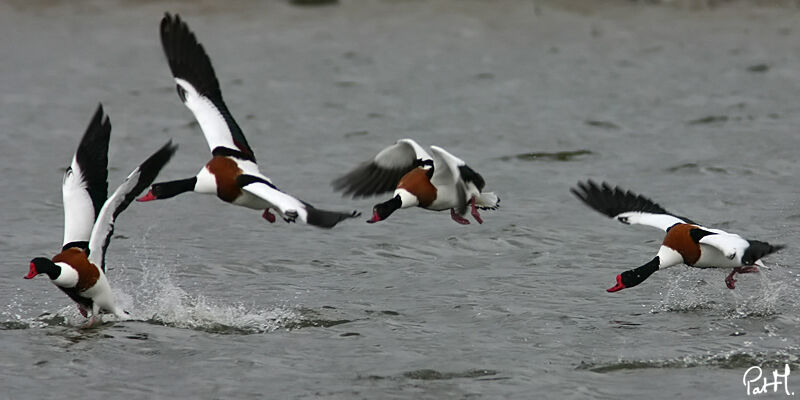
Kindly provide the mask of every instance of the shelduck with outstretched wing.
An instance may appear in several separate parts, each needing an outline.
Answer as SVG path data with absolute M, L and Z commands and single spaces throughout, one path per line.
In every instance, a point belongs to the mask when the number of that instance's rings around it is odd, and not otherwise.
M 169 142 L 134 170 L 107 200 L 107 158 L 111 125 L 101 106 L 97 110 L 79 145 L 71 164 L 65 172 L 62 187 L 63 203 L 65 219 L 64 242 L 61 252 L 52 258 L 38 257 L 31 260 L 29 272 L 24 278 L 31 279 L 40 274 L 46 274 L 54 284 L 78 304 L 79 311 L 85 316 L 91 315 L 88 326 L 92 325 L 101 313 L 111 313 L 120 318 L 125 318 L 125 312 L 116 305 L 113 294 L 105 274 L 105 256 L 114 228 L 116 217 L 128 207 L 132 200 L 154 180 L 158 173 L 174 154 L 176 147 Z
M 683 263 L 691 267 L 704 268 L 732 268 L 732 272 L 725 279 L 727 287 L 731 289 L 735 288 L 734 274 L 759 272 L 758 266 L 764 266 L 760 259 L 784 247 L 779 245 L 773 246 L 768 243 L 754 240 L 747 240 L 738 235 L 702 226 L 688 219 L 671 213 L 650 199 L 619 188 L 613 188 L 605 182 L 599 185 L 590 180 L 579 184 L 570 191 L 588 206 L 605 215 L 626 224 L 640 224 L 654 227 L 665 231 L 666 235 L 655 258 L 642 266 L 619 274 L 616 285 L 607 291 L 614 292 L 638 285 L 658 270 Z
M 417 206 L 429 210 L 440 211 L 450 209 L 452 219 L 460 224 L 469 224 L 469 220 L 463 217 L 469 204 L 472 216 L 481 224 L 483 221 L 477 209 L 496 209 L 500 200 L 493 192 L 482 192 L 485 182 L 482 176 L 467 166 L 465 162 L 438 146 L 431 146 L 432 156 L 421 146 L 411 139 L 402 139 L 380 151 L 373 157 L 332 182 L 334 189 L 355 198 L 377 195 L 394 191 L 393 197 L 388 201 L 374 205 L 372 218 L 366 222 L 374 223 L 385 219 L 398 209 Z
M 149 192 L 137 201 L 147 201 L 170 198 L 182 193 L 191 191 L 215 195 L 223 201 L 236 205 L 264 211 L 262 216 L 272 223 L 276 216 L 269 211 L 273 208 L 286 222 L 295 222 L 298 218 L 305 223 L 324 228 L 331 228 L 341 221 L 361 215 L 357 211 L 340 212 L 317 209 L 309 204 L 277 188 L 270 179 L 260 172 L 253 151 L 223 100 L 219 84 L 210 60 L 203 46 L 178 15 L 173 16 L 167 13 L 161 21 L 160 31 L 162 46 L 175 81 L 179 97 L 195 117 L 206 139 L 213 157 L 195 177 L 153 184 Z

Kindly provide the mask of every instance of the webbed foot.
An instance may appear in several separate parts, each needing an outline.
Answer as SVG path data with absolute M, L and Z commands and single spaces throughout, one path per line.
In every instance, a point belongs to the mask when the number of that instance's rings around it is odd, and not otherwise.
M 460 224 L 465 225 L 470 224 L 469 220 L 466 219 L 462 217 L 455 212 L 455 209 L 451 209 L 451 218 L 456 222 Z
M 268 222 L 273 223 L 275 222 L 276 218 L 274 214 L 270 213 L 269 208 L 265 209 L 262 215 L 262 217 L 268 221 Z

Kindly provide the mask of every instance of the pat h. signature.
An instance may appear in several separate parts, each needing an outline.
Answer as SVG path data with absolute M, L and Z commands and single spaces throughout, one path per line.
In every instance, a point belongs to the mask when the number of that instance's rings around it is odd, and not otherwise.
M 773 393 L 777 393 L 781 387 L 787 396 L 793 396 L 795 392 L 790 392 L 788 384 L 788 378 L 790 374 L 789 364 L 785 364 L 783 373 L 780 373 L 777 369 L 772 372 L 772 381 L 769 381 L 768 377 L 763 377 L 763 372 L 760 366 L 754 366 L 747 369 L 744 374 L 742 381 L 746 389 L 747 396 L 753 395 L 757 395 L 769 393 L 771 388 Z

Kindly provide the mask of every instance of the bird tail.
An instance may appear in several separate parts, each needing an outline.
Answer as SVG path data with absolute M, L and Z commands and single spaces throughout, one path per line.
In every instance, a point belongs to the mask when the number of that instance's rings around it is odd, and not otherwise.
M 482 210 L 496 210 L 499 206 L 500 198 L 493 192 L 483 192 L 475 196 L 475 203 L 478 208 Z

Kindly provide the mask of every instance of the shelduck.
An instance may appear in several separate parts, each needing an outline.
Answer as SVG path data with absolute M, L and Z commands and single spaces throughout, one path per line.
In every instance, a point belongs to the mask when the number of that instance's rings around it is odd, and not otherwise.
M 633 287 L 641 283 L 656 271 L 683 263 L 691 267 L 702 268 L 729 268 L 732 272 L 724 279 L 729 290 L 735 288 L 734 274 L 754 273 L 759 272 L 758 266 L 763 267 L 762 258 L 785 247 L 755 240 L 747 240 L 738 235 L 721 230 L 704 227 L 686 218 L 667 212 L 664 208 L 647 198 L 617 187 L 613 188 L 607 183 L 597 184 L 589 180 L 578 184 L 570 191 L 587 205 L 597 211 L 624 224 L 640 224 L 654 227 L 665 231 L 666 235 L 655 257 L 647 263 L 637 268 L 623 272 L 616 277 L 616 285 L 606 291 L 613 292 Z
M 182 193 L 193 191 L 199 193 L 216 195 L 220 199 L 231 204 L 264 211 L 262 217 L 272 223 L 277 219 L 270 211 L 272 209 L 287 222 L 294 222 L 298 219 L 308 224 L 324 228 L 331 228 L 343 220 L 359 216 L 359 211 L 339 212 L 319 209 L 281 190 L 266 176 L 260 172 L 253 151 L 223 100 L 219 84 L 209 57 L 188 26 L 178 15 L 172 16 L 167 12 L 161 21 L 160 30 L 162 46 L 175 81 L 178 94 L 183 103 L 192 111 L 204 135 L 212 154 L 212 158 L 195 177 L 153 184 L 148 193 L 137 200 L 142 202 L 170 198 Z
M 61 252 L 52 258 L 38 257 L 31 259 L 29 273 L 23 278 L 30 279 L 45 273 L 54 284 L 76 302 L 81 315 L 90 318 L 87 326 L 93 325 L 102 313 L 110 313 L 121 319 L 125 319 L 127 313 L 117 306 L 105 273 L 105 257 L 114 229 L 115 220 L 128 206 L 136 196 L 151 184 L 159 172 L 172 157 L 177 147 L 172 145 L 170 141 L 131 172 L 125 180 L 107 200 L 108 187 L 107 178 L 108 149 L 111 127 L 109 119 L 99 105 L 63 178 L 62 189 L 64 216 L 64 238 Z
M 496 210 L 500 200 L 493 192 L 482 192 L 485 185 L 483 177 L 472 169 L 462 160 L 438 146 L 430 146 L 433 157 L 414 140 L 406 138 L 398 141 L 331 183 L 336 191 L 343 191 L 343 195 L 351 195 L 355 198 L 371 196 L 393 191 L 393 198 L 374 206 L 372 218 L 366 222 L 373 223 L 384 220 L 396 210 L 415 206 L 434 211 L 450 210 L 452 219 L 460 224 L 470 224 L 464 216 L 469 206 L 472 217 L 479 223 L 484 223 L 478 210 Z

